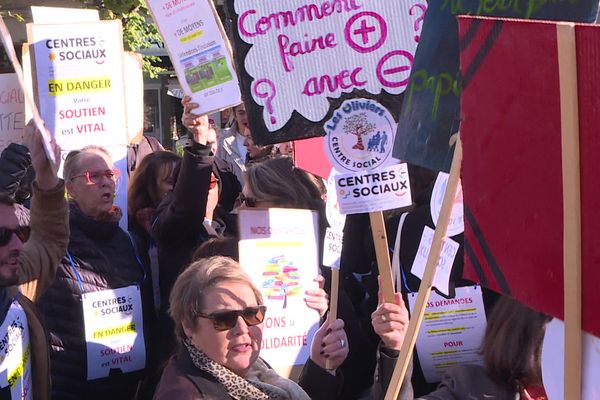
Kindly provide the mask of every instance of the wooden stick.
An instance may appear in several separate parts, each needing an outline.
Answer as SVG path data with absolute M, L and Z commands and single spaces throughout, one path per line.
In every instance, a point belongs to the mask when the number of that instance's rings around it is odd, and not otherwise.
M 564 385 L 564 399 L 581 399 L 582 342 L 581 329 L 581 282 L 582 278 L 581 267 L 581 225 L 580 168 L 579 124 L 577 82 L 577 69 L 575 27 L 573 23 L 558 23 L 557 28 L 557 36 L 560 90 L 562 159 L 563 207 L 563 258 L 564 280 L 564 312 L 565 334 Z
M 333 267 L 331 269 L 331 292 L 330 300 L 329 315 L 328 320 L 331 322 L 335 321 L 337 318 L 338 301 L 339 283 L 339 268 Z M 331 370 L 331 361 L 327 359 L 326 364 L 326 369 Z
M 376 252 L 376 256 L 380 278 L 380 284 L 383 296 L 385 302 L 394 303 L 395 299 L 394 293 L 395 293 L 394 283 L 389 253 L 386 230 L 382 211 L 369 213 L 373 239 Z
M 460 168 L 462 160 L 462 144 L 459 136 L 456 143 L 448 182 L 444 196 L 439 217 L 437 222 L 433 240 L 415 304 L 404 341 L 386 393 L 385 400 L 396 400 L 406 373 L 424 314 L 429 296 L 431 292 L 444 237 L 445 238 L 457 190 L 460 177 Z

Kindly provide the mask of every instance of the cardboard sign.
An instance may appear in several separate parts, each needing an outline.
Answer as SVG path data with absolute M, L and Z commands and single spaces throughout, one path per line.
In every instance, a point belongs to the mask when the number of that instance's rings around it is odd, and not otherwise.
M 335 176 L 339 207 L 341 214 L 352 214 L 381 211 L 410 206 L 412 202 L 407 164 L 397 164 L 389 167 L 355 173 L 339 174 Z
M 462 76 L 459 72 L 459 42 L 464 45 L 471 43 L 477 29 L 475 24 L 471 32 L 463 34 L 459 41 L 458 28 L 455 16 L 460 14 L 565 21 L 593 22 L 596 17 L 598 2 L 594 0 L 562 1 L 541 1 L 525 0 L 503 1 L 473 0 L 431 0 L 423 25 L 423 29 L 401 112 L 393 154 L 396 158 L 437 171 L 449 171 L 454 147 L 453 135 L 458 132 L 460 117 L 460 96 L 464 86 L 468 85 L 488 51 L 496 35 L 496 31 L 488 31 L 487 40 L 479 42 L 477 58 L 471 63 L 464 65 Z
M 490 288 L 510 295 L 534 309 L 563 319 L 563 271 L 570 266 L 563 266 L 563 202 L 560 98 L 556 25 L 547 23 L 523 22 L 460 17 L 459 24 L 461 37 L 472 35 L 471 44 L 462 50 L 461 64 L 466 70 L 477 57 L 478 50 L 488 39 L 490 32 L 496 32 L 487 54 L 461 95 L 463 119 L 461 131 L 464 148 L 462 178 L 465 212 L 465 278 L 477 281 Z M 597 317 L 597 307 L 600 302 L 600 270 L 598 264 L 600 257 L 600 213 L 597 208 L 600 197 L 600 178 L 597 172 L 597 160 L 600 149 L 597 132 L 600 121 L 600 99 L 598 95 L 600 88 L 600 53 L 596 50 L 600 37 L 600 26 L 577 25 L 575 29 L 577 58 L 581 187 L 582 277 L 582 329 L 600 337 L 600 321 Z
M 401 96 L 407 85 L 427 3 L 422 0 L 372 0 L 368 2 L 353 0 L 296 0 L 283 2 L 279 0 L 229 0 L 229 9 L 235 28 L 236 61 L 253 136 L 255 143 L 266 144 L 324 135 L 323 122 L 330 119 L 345 99 L 356 97 L 352 92 L 359 91 L 360 97 L 379 100 L 396 118 L 400 108 Z
M 152 12 L 153 17 L 162 35 L 180 84 L 185 94 L 191 96 L 193 101 L 199 104 L 199 108 L 194 111 L 199 114 L 206 114 L 239 104 L 241 99 L 238 81 L 231 57 L 231 50 L 219 18 L 215 10 L 211 0 L 149 0 L 147 4 Z
M 316 311 L 308 308 L 304 301 L 304 291 L 310 288 L 317 288 L 317 284 L 314 280 L 319 272 L 318 241 L 318 226 L 316 212 L 308 210 L 278 209 L 244 209 L 239 211 L 240 235 L 239 251 L 241 266 L 249 275 L 262 294 L 267 310 L 262 341 L 261 356 L 278 372 L 284 376 L 289 376 L 292 366 L 304 364 L 309 356 L 312 337 L 319 325 L 319 316 Z
M 0 74 L 0 152 L 12 142 L 22 144 L 23 140 L 24 128 L 26 124 L 24 112 L 25 112 L 25 100 L 23 91 L 20 86 L 15 73 L 9 74 Z
M 34 86 L 36 90 L 42 118 L 63 150 L 79 149 L 90 144 L 105 146 L 126 145 L 128 141 L 123 72 L 123 51 L 120 21 L 101 21 L 96 23 L 49 25 L 28 24 L 28 40 L 33 46 L 32 62 L 34 67 Z
M 416 345 L 420 364 L 425 378 L 429 383 L 440 382 L 445 371 L 451 366 L 458 364 L 469 364 L 484 365 L 483 357 L 480 353 L 481 343 L 485 333 L 486 323 L 486 318 L 481 289 L 477 286 L 456 288 L 456 296 L 451 299 L 444 298 L 434 292 L 430 295 L 423 321 L 423 325 L 419 332 Z M 417 294 L 411 292 L 408 296 L 410 310 L 414 308 L 416 302 Z

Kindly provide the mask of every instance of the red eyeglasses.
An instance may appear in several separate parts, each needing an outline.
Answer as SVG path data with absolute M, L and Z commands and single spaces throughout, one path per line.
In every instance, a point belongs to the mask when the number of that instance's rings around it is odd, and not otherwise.
M 88 184 L 97 184 L 101 183 L 103 177 L 107 178 L 115 183 L 118 178 L 120 174 L 119 170 L 115 169 L 108 169 L 110 170 L 92 171 L 86 171 L 81 174 L 73 176 L 70 181 L 72 181 L 80 177 L 85 177 Z

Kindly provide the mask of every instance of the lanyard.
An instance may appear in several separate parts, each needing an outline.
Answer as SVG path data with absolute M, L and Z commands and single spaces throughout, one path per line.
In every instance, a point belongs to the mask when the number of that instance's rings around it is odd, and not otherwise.
M 85 293 L 82 280 L 80 275 L 76 268 L 72 256 L 68 250 L 66 254 L 79 286 L 82 293 Z M 131 236 L 128 231 L 127 233 L 134 251 L 135 258 L 143 274 L 143 278 L 139 285 L 145 281 L 147 277 L 147 273 L 145 268 L 143 264 L 139 258 L 137 254 L 137 249 Z

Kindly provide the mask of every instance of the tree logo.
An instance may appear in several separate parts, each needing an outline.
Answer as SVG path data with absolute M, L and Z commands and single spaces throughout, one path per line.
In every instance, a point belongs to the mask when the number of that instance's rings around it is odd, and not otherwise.
M 333 165 L 338 170 L 355 172 L 373 169 L 390 164 L 393 159 L 391 155 L 396 128 L 394 119 L 387 109 L 377 102 L 369 99 L 351 99 L 344 102 L 333 114 L 332 118 L 325 123 L 324 128 L 327 133 L 326 150 Z
M 300 278 L 297 267 L 283 255 L 271 258 L 266 262 L 262 276 L 263 277 L 261 290 L 264 297 L 270 300 L 283 300 L 282 308 L 287 308 L 288 298 L 294 296 L 301 294 Z

